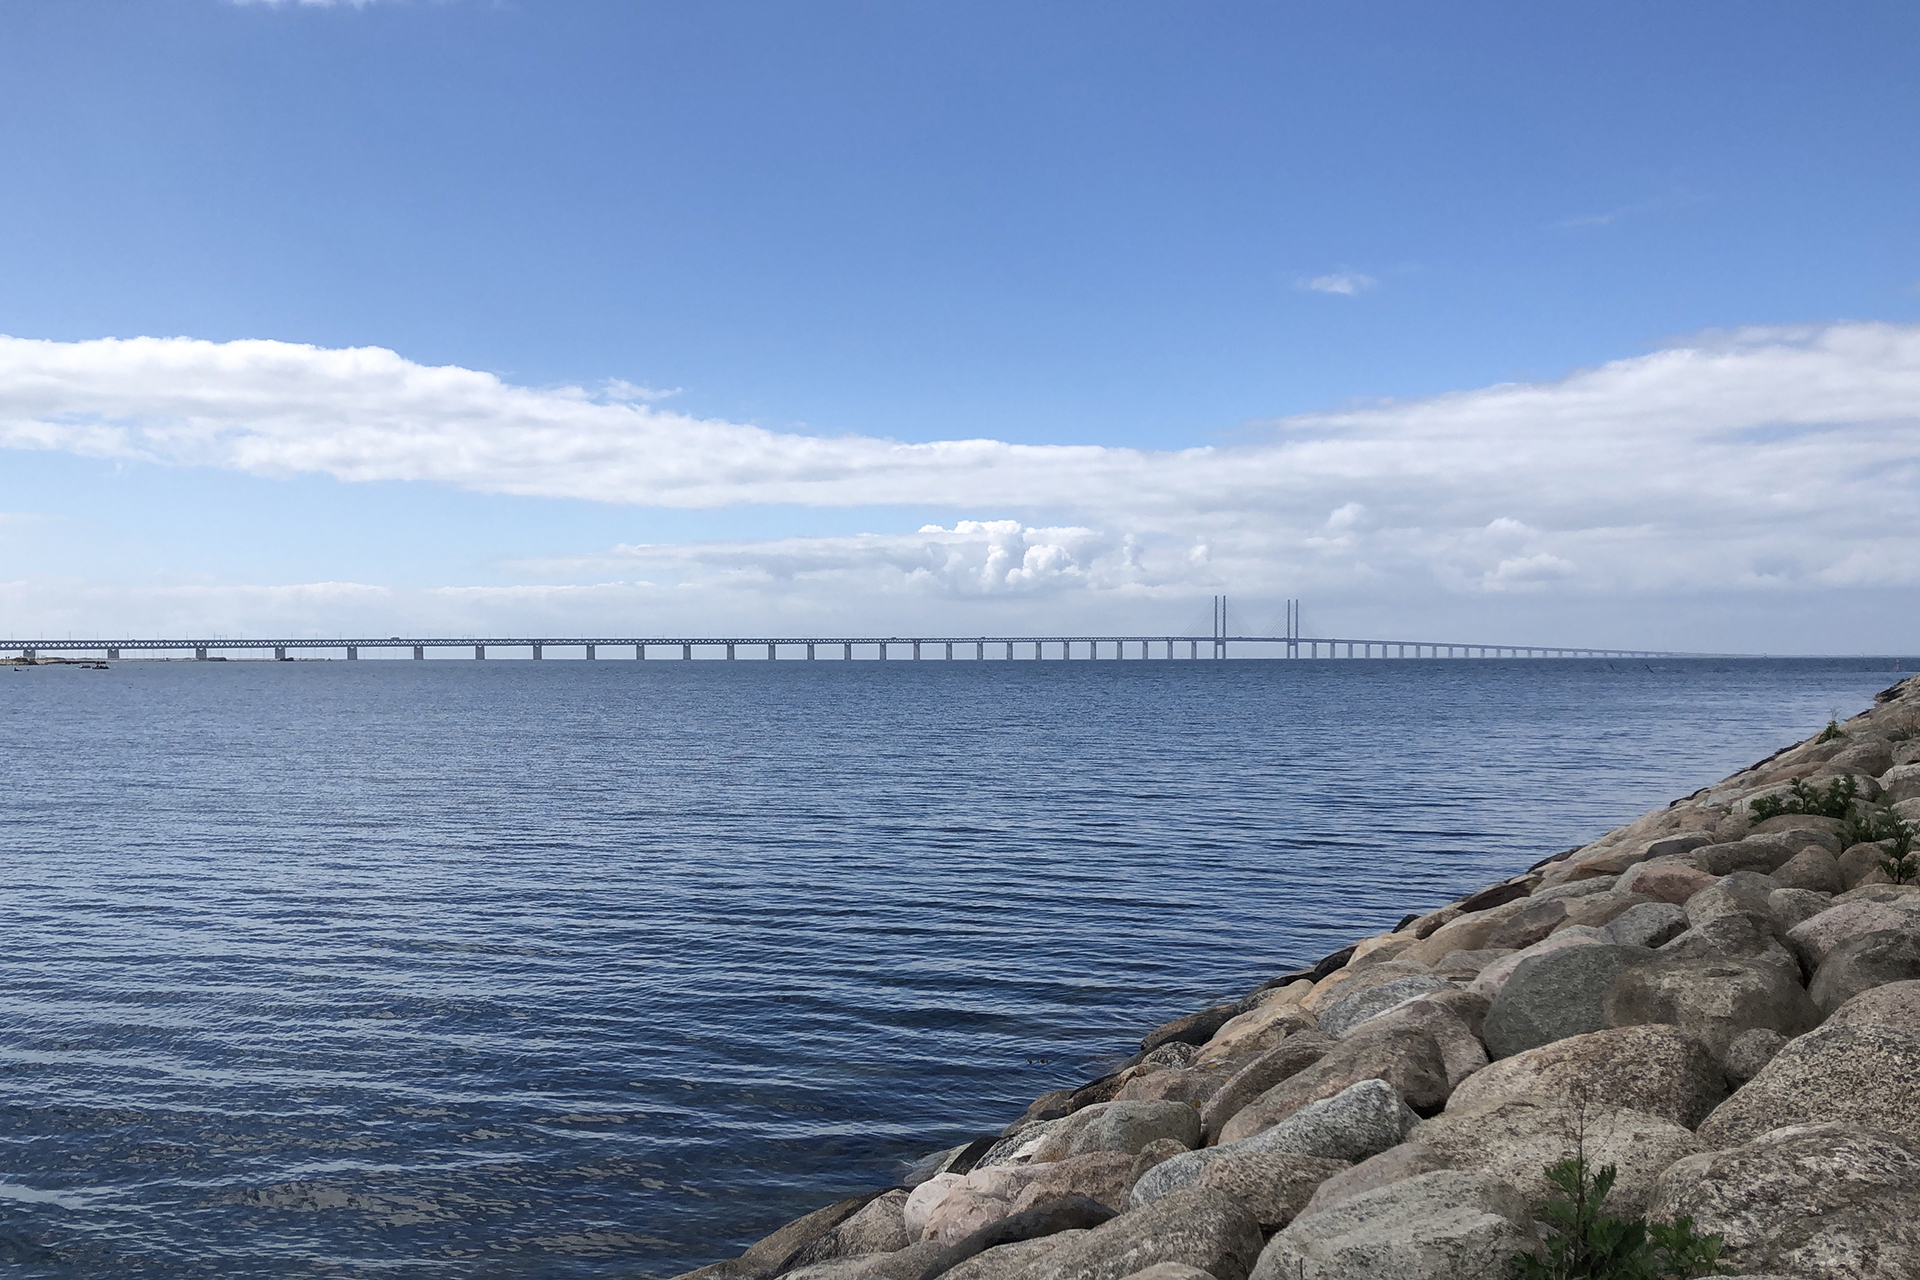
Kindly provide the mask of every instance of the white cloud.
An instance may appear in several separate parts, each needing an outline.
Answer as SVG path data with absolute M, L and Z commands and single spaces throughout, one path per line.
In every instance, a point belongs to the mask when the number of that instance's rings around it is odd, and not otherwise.
M 1346 296 L 1352 296 L 1379 287 L 1379 280 L 1361 273 L 1344 271 L 1303 279 L 1297 282 L 1298 287 L 1304 290 Z
M 801 435 L 671 412 L 631 391 L 519 387 L 477 370 L 416 365 L 389 351 L 161 338 L 60 343 L 0 337 L 0 446 L 276 476 L 315 471 L 347 481 L 408 480 L 489 492 L 692 509 L 763 503 L 946 509 L 952 517 L 914 532 L 633 547 L 507 566 L 534 591 L 634 593 L 885 614 L 889 601 L 981 610 L 1026 601 L 1135 603 L 1203 599 L 1207 593 L 1495 600 L 1908 589 L 1920 584 L 1920 532 L 1907 517 L 1920 491 L 1920 327 L 1859 324 L 1725 333 L 1541 383 L 1503 385 L 1408 402 L 1284 419 L 1259 443 L 1167 451 Z

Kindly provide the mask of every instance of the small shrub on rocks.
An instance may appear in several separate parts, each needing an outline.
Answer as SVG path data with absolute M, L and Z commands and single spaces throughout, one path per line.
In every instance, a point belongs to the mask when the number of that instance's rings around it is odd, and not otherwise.
M 1837 722 L 1837 713 L 1830 717 L 1830 722 L 1814 741 L 1823 743 L 1847 737 L 1845 732 Z
M 1586 1160 L 1583 1143 L 1577 1155 L 1547 1168 L 1548 1177 L 1564 1194 L 1544 1204 L 1541 1213 L 1551 1232 L 1544 1258 L 1528 1254 L 1517 1254 L 1509 1261 L 1511 1280 L 1690 1280 L 1694 1277 L 1728 1274 L 1718 1261 L 1725 1245 L 1721 1236 L 1695 1234 L 1691 1219 L 1683 1216 L 1671 1224 L 1649 1224 L 1602 1213 L 1601 1205 L 1617 1179 L 1614 1165 L 1594 1170 Z
M 1752 803 L 1751 810 L 1755 821 L 1761 821 L 1787 814 L 1802 814 L 1843 819 L 1849 817 L 1858 794 L 1858 781 L 1853 775 L 1848 774 L 1835 779 L 1825 787 L 1810 786 L 1803 780 L 1792 781 L 1789 795 L 1764 796 Z

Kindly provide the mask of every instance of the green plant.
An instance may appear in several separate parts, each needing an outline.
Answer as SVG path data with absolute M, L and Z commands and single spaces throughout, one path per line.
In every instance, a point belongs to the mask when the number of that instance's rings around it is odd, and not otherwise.
M 1847 736 L 1835 717 L 1830 717 L 1829 723 L 1814 741 L 1822 743 L 1844 738 Z
M 1858 780 L 1853 774 L 1843 774 L 1824 787 L 1810 786 L 1803 780 L 1794 780 L 1787 795 L 1763 796 L 1749 806 L 1755 821 L 1761 821 L 1785 814 L 1805 814 L 1843 819 L 1849 816 L 1858 793 Z
M 1920 878 L 1920 859 L 1914 854 L 1914 839 L 1920 831 L 1898 815 L 1886 810 L 1857 810 L 1844 821 L 1839 834 L 1844 847 L 1865 843 L 1881 844 L 1888 847 L 1889 856 L 1877 864 L 1895 884 L 1905 884 Z

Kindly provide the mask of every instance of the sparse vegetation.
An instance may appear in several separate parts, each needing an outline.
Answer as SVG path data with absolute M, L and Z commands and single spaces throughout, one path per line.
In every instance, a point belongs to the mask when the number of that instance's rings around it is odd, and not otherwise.
M 1848 735 L 1840 725 L 1836 716 L 1831 716 L 1828 724 L 1815 740 L 1819 744 L 1844 738 Z
M 1550 1229 L 1545 1258 L 1518 1253 L 1509 1262 L 1512 1280 L 1690 1280 L 1694 1277 L 1728 1274 L 1718 1261 L 1725 1245 L 1720 1235 L 1697 1235 L 1690 1218 L 1682 1217 L 1671 1224 L 1646 1223 L 1603 1213 L 1601 1206 L 1617 1177 L 1612 1164 L 1594 1171 L 1586 1161 L 1583 1147 L 1575 1156 L 1547 1168 L 1547 1176 L 1563 1194 L 1545 1203 L 1540 1215 Z
M 1764 796 L 1752 802 L 1750 808 L 1755 822 L 1786 814 L 1804 814 L 1842 819 L 1849 818 L 1858 795 L 1858 779 L 1850 773 L 1835 779 L 1824 787 L 1810 786 L 1803 780 L 1794 780 L 1787 795 Z

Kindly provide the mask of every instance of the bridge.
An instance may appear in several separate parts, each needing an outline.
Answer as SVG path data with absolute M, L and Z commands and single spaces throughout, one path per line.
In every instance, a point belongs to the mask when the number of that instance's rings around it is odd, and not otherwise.
M 198 660 L 219 660 L 228 652 L 271 652 L 276 660 L 289 660 L 292 652 L 344 652 L 346 659 L 358 659 L 362 650 L 410 650 L 413 659 L 424 659 L 429 650 L 470 651 L 475 659 L 486 659 L 491 651 L 530 652 L 531 659 L 544 659 L 548 650 L 579 652 L 587 660 L 630 650 L 637 661 L 654 656 L 692 660 L 696 652 L 728 659 L 763 654 L 765 659 L 837 657 L 972 659 L 1166 658 L 1226 659 L 1232 646 L 1261 646 L 1265 653 L 1290 658 L 1667 658 L 1683 655 L 1665 651 L 1341 637 L 1310 637 L 1298 633 L 1298 601 L 1289 601 L 1284 635 L 1232 634 L 1228 631 L 1225 597 L 1215 597 L 1213 632 L 1207 636 L 1179 635 L 773 636 L 452 637 L 87 639 L 0 641 L 0 653 L 15 652 L 25 659 L 70 653 L 117 659 L 131 653 L 190 653 Z

